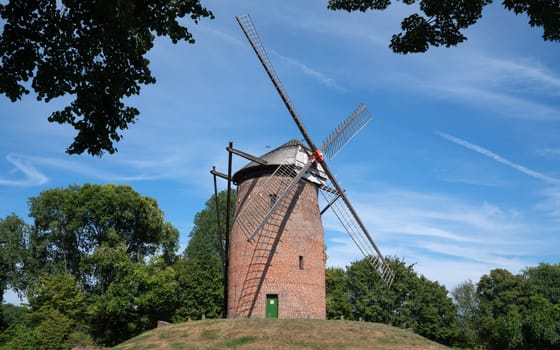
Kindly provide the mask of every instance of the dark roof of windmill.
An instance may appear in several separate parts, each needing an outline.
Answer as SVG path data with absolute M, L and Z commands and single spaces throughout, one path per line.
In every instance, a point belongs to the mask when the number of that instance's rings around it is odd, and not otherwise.
M 282 164 L 287 165 L 294 165 L 299 167 L 303 166 L 301 156 L 298 159 L 298 154 L 303 152 L 309 156 L 312 152 L 300 141 L 296 139 L 293 139 L 273 150 L 259 157 L 267 162 L 267 165 L 262 165 L 255 162 L 250 162 L 233 175 L 233 181 L 236 183 L 242 182 L 245 178 L 254 176 L 255 173 L 259 173 L 261 172 L 266 173 L 270 170 L 275 168 Z

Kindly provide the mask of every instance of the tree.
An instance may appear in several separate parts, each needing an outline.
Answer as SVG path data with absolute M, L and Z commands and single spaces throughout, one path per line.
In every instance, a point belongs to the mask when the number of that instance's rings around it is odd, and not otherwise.
M 412 291 L 412 296 L 410 304 L 411 309 L 410 313 L 412 320 L 411 325 L 415 332 L 427 338 L 447 345 L 451 345 L 456 335 L 456 318 L 457 308 L 448 296 L 448 292 L 445 287 L 437 282 L 431 281 L 424 276 L 421 276 L 416 278 L 416 286 Z
M 528 297 L 522 316 L 521 314 L 523 329 L 524 349 L 537 349 L 541 350 L 552 349 L 558 349 L 560 342 L 560 326 L 558 322 L 560 319 L 560 308 L 558 304 L 554 304 L 540 294 L 536 294 Z
M 103 252 L 96 255 L 96 262 L 104 263 L 106 267 L 112 266 L 114 271 L 113 278 L 102 294 L 91 295 L 92 303 L 90 307 L 94 316 L 90 325 L 95 340 L 105 345 L 115 345 L 156 326 L 158 320 L 170 320 L 177 306 L 177 295 L 180 291 L 178 286 L 176 269 L 166 265 L 160 257 L 154 257 L 147 262 L 139 261 L 134 261 L 130 259 L 123 244 L 112 247 L 104 247 Z
M 400 279 L 395 282 L 390 290 L 386 289 L 378 275 L 366 259 L 363 259 L 352 263 L 347 267 L 346 271 L 348 278 L 348 286 L 352 308 L 352 319 L 356 320 L 361 319 L 371 322 L 378 322 L 395 325 L 399 322 L 394 319 L 398 312 L 392 313 L 395 309 L 395 302 L 400 288 Z M 396 276 L 403 276 L 396 272 Z
M 30 227 L 23 220 L 13 214 L 8 216 L 4 219 L 0 219 L 0 300 L 3 300 L 4 291 L 8 288 L 13 288 L 21 292 L 25 284 L 25 276 L 23 271 L 27 253 L 27 243 L 26 238 L 29 238 Z M 3 311 L 3 307 L 0 311 L 0 330 L 3 330 L 8 324 L 4 322 Z
M 386 288 L 379 276 L 371 267 L 367 259 L 354 262 L 347 268 L 348 283 L 353 315 L 353 319 L 361 319 L 372 322 L 380 322 L 403 328 L 411 328 L 417 333 L 432 340 L 447 344 L 451 343 L 455 334 L 455 324 L 456 308 L 449 297 L 445 287 L 418 275 L 413 269 L 414 265 L 406 265 L 402 260 L 391 258 L 386 258 L 391 268 L 396 274 L 391 288 Z
M 351 319 L 352 313 L 352 306 L 350 302 L 350 294 L 348 288 L 348 278 L 345 270 L 341 268 L 332 267 L 326 269 L 325 274 L 326 279 L 325 283 L 326 287 L 326 305 L 327 319 L 341 319 L 339 318 Z
M 489 274 L 482 276 L 476 286 L 470 281 L 461 284 L 453 290 L 454 300 L 458 307 L 458 333 L 454 344 L 458 346 L 473 348 L 481 347 L 491 349 L 558 349 L 560 342 L 560 326 L 557 322 L 560 318 L 560 308 L 558 295 L 560 279 L 560 264 L 551 265 L 543 262 L 536 267 L 527 267 L 522 274 L 514 275 L 503 269 L 492 269 Z
M 40 276 L 39 280 L 35 282 L 28 292 L 29 312 L 30 317 L 34 326 L 33 331 L 37 340 L 37 348 L 47 350 L 61 350 L 70 348 L 69 338 L 71 333 L 76 332 L 85 332 L 87 329 L 87 312 L 86 293 L 82 291 L 74 276 L 60 274 L 46 275 Z
M 526 296 L 526 303 L 523 314 L 523 331 L 526 349 L 557 349 L 560 345 L 560 325 L 557 320 L 560 320 L 560 264 L 552 264 L 542 263 L 535 267 L 527 268 L 523 273 L 524 280 L 523 291 Z
M 223 303 L 224 299 L 224 291 L 223 276 L 220 259 L 216 254 L 206 254 L 190 259 L 179 259 L 173 268 L 177 271 L 178 281 L 178 302 L 173 321 L 184 321 L 190 319 L 198 320 L 204 317 L 213 318 L 218 318 L 224 315 Z
M 22 323 L 16 323 L 0 334 L 0 350 L 36 350 L 38 347 L 38 341 L 35 334 L 34 330 L 30 327 Z
M 523 281 L 520 276 L 516 276 L 504 269 L 494 269 L 487 275 L 483 275 L 477 284 L 477 291 L 479 306 L 479 333 L 480 341 L 489 349 L 519 349 L 523 347 L 522 321 L 521 316 L 523 301 L 522 287 Z
M 25 334 L 23 333 L 29 334 L 29 321 L 26 316 L 27 312 L 27 307 L 23 306 L 17 306 L 10 304 L 2 304 L 0 314 L 3 318 L 4 325 L 0 328 L 0 350 L 9 349 L 17 349 L 26 348 L 23 346 L 16 346 L 15 343 L 17 340 L 25 342 Z M 34 344 L 29 344 L 28 348 L 33 349 L 35 348 Z
M 178 230 L 165 221 L 155 199 L 142 196 L 129 186 L 119 185 L 86 185 L 42 191 L 40 195 L 29 199 L 30 216 L 34 218 L 35 227 L 31 237 L 31 248 L 36 270 L 51 273 L 67 273 L 76 277 L 86 291 L 104 292 L 113 279 L 116 272 L 115 267 L 109 260 L 99 265 L 95 255 L 102 255 L 105 250 L 122 244 L 126 255 L 134 262 L 140 262 L 156 254 L 161 254 L 165 260 L 171 263 L 177 246 Z
M 452 0 L 418 0 L 419 9 L 423 14 L 415 13 L 403 19 L 401 23 L 402 32 L 393 35 L 389 46 L 396 53 L 403 53 L 401 54 L 424 52 L 428 50 L 430 46 L 438 47 L 443 45 L 447 47 L 455 46 L 467 39 L 462 31 L 475 23 L 482 17 L 482 11 L 484 7 L 492 2 L 492 0 L 472 0 L 468 1 Z M 530 26 L 543 27 L 543 39 L 550 41 L 560 41 L 560 6 L 557 0 L 502 0 L 504 8 L 517 14 L 528 14 Z M 328 8 L 332 10 L 360 11 L 364 12 L 368 10 L 385 10 L 391 4 L 391 0 L 328 0 Z M 401 0 L 405 4 L 410 5 L 415 4 L 416 0 Z
M 48 118 L 50 122 L 69 123 L 78 133 L 66 151 L 71 154 L 80 154 L 84 152 L 99 156 L 106 152 L 113 153 L 117 150 L 112 143 L 121 140 L 120 131 L 125 129 L 140 115 L 138 110 L 123 103 L 126 98 L 140 93 L 141 85 L 155 83 L 146 54 L 152 47 L 156 35 L 170 38 L 174 44 L 181 40 L 194 44 L 193 35 L 178 21 L 188 15 L 196 24 L 202 18 L 214 18 L 213 13 L 201 5 L 199 0 L 160 1 L 68 0 L 63 1 L 47 0 L 29 1 L 11 0 L 6 4 L 0 4 L 0 16 L 5 22 L 0 38 L 0 92 L 13 101 L 17 101 L 32 88 L 38 99 L 47 102 L 58 97 L 69 95 L 75 98 L 68 106 L 51 114 Z
M 189 235 L 189 242 L 180 259 L 174 266 L 178 271 L 181 294 L 180 305 L 174 320 L 184 320 L 190 318 L 199 319 L 203 316 L 208 317 L 219 317 L 225 315 L 224 304 L 224 278 L 226 278 L 224 249 L 225 245 L 227 192 L 223 191 L 218 194 L 218 204 L 220 216 L 220 228 L 218 224 L 215 197 L 213 196 L 206 201 L 204 209 L 195 214 L 194 226 Z M 235 203 L 236 194 L 234 190 L 231 203 Z M 235 209 L 232 204 L 231 215 Z
M 195 215 L 194 226 L 189 235 L 189 242 L 183 254 L 187 259 L 191 259 L 199 255 L 214 254 L 220 256 L 225 245 L 226 219 L 227 195 L 227 191 L 222 191 L 218 193 L 218 202 L 220 217 L 220 228 L 218 225 L 215 196 L 213 196 L 206 201 L 204 209 L 200 211 Z M 236 192 L 232 191 L 231 199 L 230 218 L 230 225 L 233 220 L 234 205 L 236 200 Z
M 478 325 L 477 321 L 478 311 L 478 301 L 475 284 L 470 279 L 458 285 L 452 292 L 453 300 L 457 307 L 457 328 L 456 345 L 459 345 L 463 347 L 474 348 L 477 344 L 477 333 Z
M 26 271 L 35 281 L 28 295 L 32 317 L 36 318 L 34 332 L 49 332 L 53 320 L 60 314 L 69 326 L 61 333 L 53 334 L 52 344 L 58 340 L 84 339 L 84 334 L 90 334 L 100 343 L 113 345 L 150 328 L 155 327 L 158 319 L 171 319 L 177 304 L 177 284 L 175 271 L 171 266 L 175 259 L 179 231 L 166 221 L 154 198 L 143 197 L 129 186 L 103 185 L 87 185 L 43 191 L 29 200 L 30 214 L 35 224 L 29 239 L 30 268 Z M 70 302 L 77 302 L 79 294 L 87 296 L 85 310 Z

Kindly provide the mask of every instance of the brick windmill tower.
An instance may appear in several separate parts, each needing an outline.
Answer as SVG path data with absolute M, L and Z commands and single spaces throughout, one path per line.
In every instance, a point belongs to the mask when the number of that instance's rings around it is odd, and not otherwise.
M 249 157 L 253 160 L 230 178 L 238 185 L 236 209 L 228 247 L 227 316 L 235 317 L 325 318 L 325 266 L 324 235 L 321 216 L 328 209 L 332 210 L 359 249 L 387 285 L 391 285 L 394 274 L 353 207 L 344 191 L 327 166 L 325 156 L 330 159 L 372 118 L 363 104 L 337 127 L 320 148 L 312 141 L 275 72 L 264 47 L 249 16 L 245 15 L 236 18 L 300 131 L 306 144 L 293 140 L 260 157 Z
M 233 180 L 237 185 L 237 193 L 236 213 L 230 237 L 228 312 L 229 317 L 240 317 L 325 318 L 325 271 L 324 234 L 318 202 L 318 189 L 325 184 L 326 176 L 316 164 L 305 173 L 300 181 L 287 192 L 286 190 L 296 174 L 306 163 L 311 154 L 300 141 L 293 140 L 260 157 L 267 164 L 250 163 L 233 175 Z M 279 205 L 258 231 L 253 234 L 266 215 L 275 204 Z

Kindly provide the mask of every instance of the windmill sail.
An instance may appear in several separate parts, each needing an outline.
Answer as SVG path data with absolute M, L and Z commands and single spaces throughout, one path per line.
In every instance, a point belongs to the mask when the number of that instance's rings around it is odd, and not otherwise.
M 330 186 L 326 185 L 321 187 L 320 193 L 329 205 L 329 209 L 331 209 L 345 230 L 361 252 L 388 287 L 391 285 L 394 278 L 394 273 L 386 261 L 366 229 L 357 216 L 352 213 L 352 209 L 347 205 L 345 201 L 338 200 L 340 197 L 345 198 L 344 193 L 333 192 Z
M 285 192 L 292 180 L 296 175 L 293 164 L 280 164 L 262 185 L 253 191 L 256 194 L 248 200 L 239 211 L 235 219 L 237 224 L 248 240 L 252 240 L 257 232 L 262 228 L 262 223 L 272 207 L 268 204 L 275 199 L 263 200 L 257 196 L 268 196 L 272 193 Z M 282 203 L 274 203 L 277 207 Z
M 320 164 L 335 190 L 342 200 L 341 204 L 333 198 L 328 201 L 342 224 L 359 249 L 368 259 L 376 271 L 387 285 L 391 285 L 394 275 L 386 261 L 342 189 L 324 160 L 322 150 L 326 151 L 328 156 L 332 158 L 371 118 L 364 105 L 359 108 L 331 134 L 322 148 L 318 149 L 303 124 L 280 80 L 274 69 L 269 57 L 249 15 L 235 17 L 237 20 L 264 68 L 283 101 L 312 152 L 311 158 Z M 259 222 L 258 228 L 266 225 L 266 219 Z M 292 186 L 300 180 L 292 182 Z
M 317 148 L 306 130 L 298 114 L 274 69 L 266 50 L 258 34 L 250 16 L 248 14 L 241 16 L 237 16 L 236 18 L 246 36 L 264 68 L 287 108 L 304 138 L 312 150 L 316 150 Z
M 321 148 L 322 151 L 331 161 L 341 149 L 345 145 L 372 119 L 371 115 L 364 104 L 361 104 L 353 113 L 336 128 L 326 140 Z

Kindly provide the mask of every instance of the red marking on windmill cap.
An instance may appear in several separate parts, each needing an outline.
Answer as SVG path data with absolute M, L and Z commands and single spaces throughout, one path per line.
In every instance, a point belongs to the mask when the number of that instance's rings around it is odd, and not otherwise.
M 303 165 L 307 162 L 308 158 L 313 156 L 313 152 L 309 149 L 300 141 L 296 139 L 292 139 L 284 144 L 269 152 L 259 157 L 267 162 L 267 165 L 262 165 L 255 162 L 250 162 L 233 175 L 233 180 L 236 184 L 240 183 L 246 179 L 259 176 L 267 175 L 271 173 L 280 165 L 292 165 L 296 170 L 303 167 Z M 319 177 L 319 179 L 314 181 L 310 179 L 307 179 L 314 182 L 326 180 L 326 176 L 318 163 L 315 171 L 310 170 L 314 175 Z

